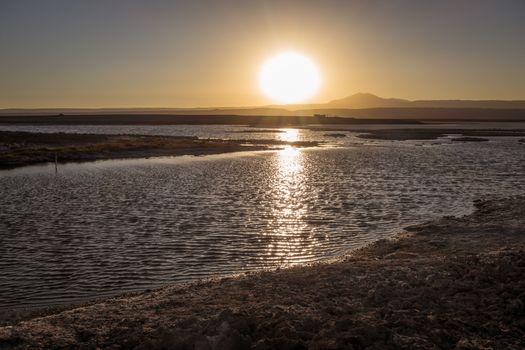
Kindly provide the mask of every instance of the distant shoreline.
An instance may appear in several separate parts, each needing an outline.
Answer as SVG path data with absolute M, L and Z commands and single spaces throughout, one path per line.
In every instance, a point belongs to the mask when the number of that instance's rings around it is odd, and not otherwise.
M 59 133 L 39 133 L 0 131 L 0 169 L 10 169 L 22 166 L 51 162 L 79 162 L 111 159 L 140 158 L 164 156 L 196 155 L 206 155 L 235 152 L 277 149 L 284 146 L 305 147 L 319 146 L 320 142 L 310 141 L 301 141 L 291 142 L 275 140 L 236 140 L 202 139 L 195 137 L 160 136 L 140 135 L 114 135 Z
M 101 134 L 57 133 L 24 132 L 20 131 L 0 131 L 0 169 L 10 169 L 22 166 L 53 162 L 61 163 L 68 162 L 79 162 L 114 159 L 139 158 L 188 155 L 206 155 L 245 151 L 252 151 L 276 149 L 283 146 L 306 147 L 314 147 L 323 143 L 319 141 L 283 141 L 272 139 L 238 139 L 234 140 L 218 139 L 202 139 L 192 136 L 121 135 Z M 525 129 L 451 129 L 429 128 L 408 128 L 368 130 L 364 129 L 360 130 L 329 128 L 330 129 L 302 127 L 303 128 L 318 131 L 341 131 L 358 133 L 356 137 L 364 139 L 400 141 L 413 140 L 432 140 L 452 134 L 461 135 L 451 140 L 459 142 L 481 142 L 488 141 L 487 137 L 525 137 Z M 260 133 L 271 133 L 279 131 L 260 128 Z M 343 138 L 346 134 L 334 134 Z M 523 144 L 523 139 L 517 141 Z
M 525 108 L 468 108 L 426 107 L 387 107 L 365 108 L 322 108 L 288 110 L 280 108 L 188 109 L 48 109 L 6 109 L 0 110 L 0 124 L 13 123 L 21 124 L 94 125 L 172 125 L 185 124 L 200 125 L 204 124 L 215 125 L 264 125 L 271 126 L 321 124 L 414 124 L 432 122 L 525 122 Z
M 356 124 L 421 124 L 421 121 L 398 118 L 394 119 L 386 118 L 366 119 L 319 115 L 315 116 L 295 116 L 241 115 L 213 114 L 191 114 L 187 115 L 177 114 L 127 114 L 112 113 L 108 114 L 78 114 L 28 115 L 0 116 L 0 125 L 229 125 L 252 126 L 280 127 L 293 126 L 305 126 L 313 124 L 347 125 Z

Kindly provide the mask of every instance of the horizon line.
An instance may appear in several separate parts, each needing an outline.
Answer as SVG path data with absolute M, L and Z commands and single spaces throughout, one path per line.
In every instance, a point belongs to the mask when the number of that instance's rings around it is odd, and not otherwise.
M 93 110 L 108 110 L 125 109 L 142 110 L 152 109 L 163 110 L 193 110 L 204 109 L 208 110 L 213 109 L 252 109 L 256 108 L 277 109 L 285 109 L 297 106 L 320 106 L 327 105 L 334 102 L 343 100 L 360 95 L 366 95 L 385 100 L 396 100 L 406 102 L 458 102 L 462 101 L 467 102 L 525 102 L 525 96 L 521 99 L 499 99 L 495 98 L 485 99 L 444 98 L 436 99 L 411 99 L 395 97 L 384 97 L 368 92 L 358 92 L 339 98 L 331 99 L 325 102 L 311 102 L 288 104 L 245 105 L 235 106 L 204 106 L 174 107 L 157 106 L 151 107 L 124 106 L 110 107 L 66 107 L 62 106 L 46 107 L 0 107 L 0 111 L 11 110 L 41 110 L 52 109 L 56 110 L 61 109 L 65 110 L 70 109 Z M 409 108 L 407 107 L 364 107 L 367 108 Z M 338 107 L 338 109 L 342 108 L 349 109 L 364 109 L 362 108 Z

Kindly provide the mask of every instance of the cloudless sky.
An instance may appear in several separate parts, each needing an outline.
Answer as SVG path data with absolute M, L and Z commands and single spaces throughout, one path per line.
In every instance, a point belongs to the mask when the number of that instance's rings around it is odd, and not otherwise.
M 258 105 L 271 103 L 260 93 L 257 83 L 257 71 L 266 58 L 282 50 L 292 49 L 302 52 L 318 64 L 324 78 L 321 90 L 310 102 L 324 102 L 358 92 L 370 92 L 381 96 L 414 99 L 525 99 L 525 0 L 382 0 L 353 1 L 219 0 L 211 1 L 123 0 L 0 0 L 0 108 L 17 107 L 166 107 Z

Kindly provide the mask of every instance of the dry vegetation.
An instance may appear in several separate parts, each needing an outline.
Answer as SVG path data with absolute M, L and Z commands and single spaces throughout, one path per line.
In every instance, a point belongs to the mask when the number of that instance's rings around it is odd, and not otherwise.
M 262 150 L 285 145 L 292 145 L 298 147 L 317 146 L 318 142 L 290 142 L 271 140 L 235 140 L 201 139 L 194 137 L 179 137 L 132 135 L 106 135 L 84 134 L 49 133 L 4 132 L 0 130 L 0 168 L 12 168 L 25 165 L 47 162 L 54 162 L 56 157 L 59 162 L 86 161 L 105 159 L 150 157 L 157 156 L 198 155 L 213 154 L 240 151 Z

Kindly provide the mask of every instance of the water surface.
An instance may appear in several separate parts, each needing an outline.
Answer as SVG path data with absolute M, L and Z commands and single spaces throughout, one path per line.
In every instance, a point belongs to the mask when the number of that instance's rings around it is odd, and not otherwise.
M 512 138 L 492 138 L 488 143 L 453 143 L 447 140 L 414 142 L 360 141 L 350 134 L 333 147 L 230 154 L 201 157 L 173 157 L 109 161 L 61 165 L 57 175 L 53 166 L 33 166 L 0 172 L 0 308 L 43 306 L 71 302 L 199 278 L 318 261 L 335 257 L 377 239 L 390 236 L 405 225 L 444 215 L 461 215 L 470 212 L 473 199 L 525 193 L 525 147 Z M 304 130 L 279 133 L 280 137 L 299 139 L 311 138 Z

